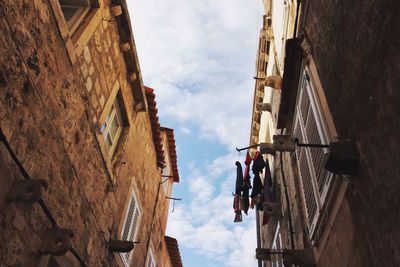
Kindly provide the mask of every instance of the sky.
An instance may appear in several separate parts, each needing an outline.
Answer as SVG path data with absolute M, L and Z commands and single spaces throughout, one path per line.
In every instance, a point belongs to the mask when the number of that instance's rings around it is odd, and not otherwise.
M 178 167 L 181 179 L 180 183 L 175 183 L 172 196 L 183 200 L 175 203 L 174 213 L 170 207 L 167 235 L 177 238 L 183 262 L 185 267 L 244 267 L 257 266 L 255 255 L 256 242 L 255 219 L 254 210 L 249 210 L 249 216 L 243 215 L 243 223 L 234 223 L 233 200 L 232 194 L 236 177 L 235 161 L 244 161 L 245 154 L 236 152 L 235 147 L 247 146 L 249 142 L 252 101 L 253 103 L 255 63 L 259 29 L 262 25 L 262 1 L 224 0 L 127 0 L 144 84 L 155 89 L 156 98 L 161 126 L 174 128 L 178 158 Z

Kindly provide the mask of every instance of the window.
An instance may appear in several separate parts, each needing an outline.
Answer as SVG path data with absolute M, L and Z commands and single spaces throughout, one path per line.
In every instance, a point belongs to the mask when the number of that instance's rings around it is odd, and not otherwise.
M 117 96 L 112 104 L 110 109 L 106 116 L 105 120 L 101 127 L 101 132 L 104 138 L 107 150 L 110 155 L 112 155 L 114 151 L 123 128 L 123 119 L 121 114 L 121 110 L 118 102 L 118 98 Z
M 146 267 L 156 267 L 155 261 L 154 258 L 153 250 L 150 247 L 149 251 L 146 264 Z
M 89 1 L 87 0 L 59 0 L 60 6 L 66 23 L 68 27 L 70 33 L 73 34 L 77 29 L 80 24 L 84 18 L 88 13 L 90 9 Z
M 282 240 L 280 230 L 280 226 L 279 221 L 276 228 L 275 235 L 273 241 L 272 247 L 271 247 L 273 250 L 282 251 Z M 271 266 L 274 267 L 283 267 L 283 261 L 282 254 L 272 254 L 271 257 Z
M 132 194 L 128 208 L 122 232 L 122 240 L 135 241 L 136 241 L 136 237 L 140 220 L 141 213 L 139 204 L 136 197 L 135 193 L 132 193 Z M 120 253 L 123 262 L 125 266 L 129 266 L 132 250 L 131 252 L 125 253 Z
M 333 174 L 323 168 L 326 162 L 329 150 L 326 148 L 307 148 L 303 147 L 296 150 L 297 165 L 301 179 L 303 198 L 305 204 L 307 216 L 309 233 L 312 240 L 313 238 L 317 224 L 320 219 L 320 215 L 325 203 L 326 198 L 331 182 Z M 318 144 L 328 144 L 331 139 L 331 137 L 327 129 L 326 123 L 314 85 L 313 79 L 307 65 L 302 72 L 297 99 L 294 121 L 293 137 L 297 137 L 301 143 Z

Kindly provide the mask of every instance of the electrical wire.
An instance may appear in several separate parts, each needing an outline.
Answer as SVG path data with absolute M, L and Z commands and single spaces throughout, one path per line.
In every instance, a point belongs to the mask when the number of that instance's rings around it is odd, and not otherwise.
M 31 180 L 31 177 L 25 169 L 20 161 L 12 149 L 3 132 L 1 128 L 0 129 L 0 141 L 3 143 L 14 162 L 17 166 L 24 179 L 29 180 Z M 43 199 L 40 199 L 38 202 L 44 213 L 50 222 L 53 227 L 54 228 L 58 228 L 58 225 L 51 212 L 47 205 L 45 203 Z M 76 251 L 75 251 L 71 246 L 70 251 L 80 263 L 82 267 L 86 267 L 86 265 Z

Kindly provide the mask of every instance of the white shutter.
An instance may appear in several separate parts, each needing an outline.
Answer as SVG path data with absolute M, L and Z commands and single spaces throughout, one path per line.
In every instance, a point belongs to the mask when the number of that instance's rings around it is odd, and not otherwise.
M 122 233 L 122 240 L 135 241 L 135 239 L 137 231 L 140 218 L 140 211 L 138 203 L 136 197 L 134 193 L 132 193 L 132 196 L 129 205 Z M 120 254 L 125 266 L 129 266 L 129 264 L 131 256 L 131 252 L 126 253 L 122 253 Z
M 304 199 L 307 213 L 308 225 L 310 236 L 314 232 L 316 224 L 318 221 L 320 212 L 324 205 L 326 196 L 328 191 L 332 174 L 323 168 L 327 159 L 328 149 L 300 147 L 296 150 L 296 154 L 303 192 Z M 330 139 L 328 135 L 319 102 L 314 91 L 312 78 L 305 67 L 300 83 L 299 90 L 294 121 L 293 137 L 297 137 L 301 143 L 316 144 L 328 144 Z
M 153 250 L 150 247 L 149 251 L 147 261 L 146 267 L 156 267 L 155 261 L 154 258 Z
M 280 223 L 278 222 L 275 232 L 274 238 L 273 241 L 271 248 L 279 251 L 283 250 L 282 241 L 280 229 Z M 283 259 L 281 254 L 275 254 L 271 255 L 271 266 L 274 267 L 283 267 Z

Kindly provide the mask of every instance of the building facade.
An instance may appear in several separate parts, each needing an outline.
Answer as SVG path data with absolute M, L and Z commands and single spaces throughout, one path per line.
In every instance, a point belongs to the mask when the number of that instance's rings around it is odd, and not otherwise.
M 154 91 L 144 88 L 127 8 L 125 1 L 92 0 L 37 0 L 31 1 L 1 1 L 0 6 L 1 23 L 0 30 L 0 127 L 1 131 L 0 158 L 1 177 L 0 202 L 1 207 L 0 218 L 2 229 L 0 236 L 0 266 L 160 266 L 170 261 L 167 246 L 164 237 L 167 220 L 170 194 L 173 183 L 179 182 L 173 129 L 160 128 L 154 98 Z
M 349 1 L 285 1 L 265 0 L 264 26 L 260 34 L 260 44 L 257 62 L 258 70 L 255 89 L 250 145 L 262 143 L 274 144 L 274 135 L 287 135 L 303 144 L 328 144 L 327 148 L 303 147 L 296 145 L 294 151 L 264 154 L 264 158 L 268 159 L 271 169 L 273 186 L 276 190 L 279 212 L 271 213 L 268 224 L 259 223 L 260 241 L 259 247 L 268 250 L 260 250 L 257 256 L 262 266 L 283 266 L 285 257 L 288 266 L 293 255 L 304 262 L 294 262 L 300 266 L 397 266 L 400 262 L 400 243 L 398 239 L 400 228 L 396 222 L 399 218 L 395 211 L 399 209 L 399 183 L 393 178 L 398 176 L 398 159 L 395 155 L 394 149 L 400 141 L 392 134 L 400 125 L 394 117 L 399 107 L 399 91 L 395 89 L 399 81 L 400 56 L 394 50 L 400 42 L 392 36 L 399 34 L 400 26 L 395 17 L 400 7 L 395 1 L 373 2 Z M 353 174 L 327 170 L 326 163 L 335 156 L 334 144 L 338 142 L 345 142 L 350 151 L 346 156 L 356 160 L 350 165 L 358 170 Z M 263 48 L 265 41 L 269 49 Z M 266 61 L 268 65 L 260 67 Z

